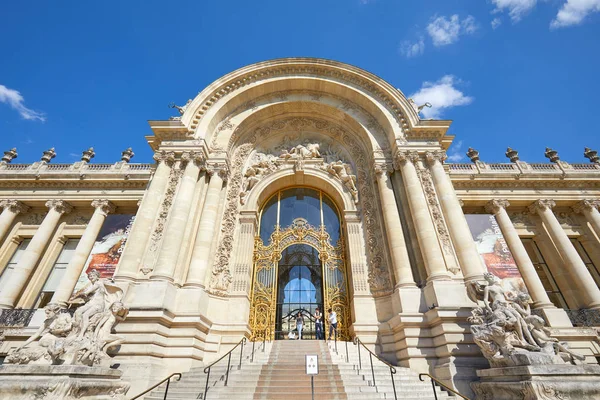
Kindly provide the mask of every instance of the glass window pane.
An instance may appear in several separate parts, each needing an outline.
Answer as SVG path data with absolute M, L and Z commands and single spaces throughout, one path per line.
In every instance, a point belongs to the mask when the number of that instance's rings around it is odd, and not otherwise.
M 313 189 L 307 188 L 293 188 L 282 191 L 281 195 L 280 212 L 280 226 L 284 228 L 290 225 L 295 218 L 303 218 L 307 220 L 309 224 L 316 226 L 320 226 L 320 207 L 319 192 Z
M 338 215 L 335 206 L 331 200 L 327 196 L 323 196 L 323 219 L 326 231 L 328 232 L 331 238 L 331 244 L 335 246 L 340 236 L 340 224 Z
M 267 203 L 262 213 L 261 221 L 260 226 L 260 237 L 264 244 L 268 243 L 271 235 L 272 234 L 277 223 L 277 199 L 278 197 L 276 193 Z
M 19 245 L 4 270 L 0 276 L 0 292 L 2 291 L 3 285 L 7 282 L 12 274 L 15 267 L 30 243 L 32 239 L 24 239 Z

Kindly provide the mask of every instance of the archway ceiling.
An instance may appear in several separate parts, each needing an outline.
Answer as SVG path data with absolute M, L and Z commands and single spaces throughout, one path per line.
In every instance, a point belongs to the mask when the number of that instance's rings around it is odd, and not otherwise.
M 213 150 L 225 150 L 229 152 L 239 143 L 251 141 L 258 147 L 268 148 L 270 143 L 276 142 L 275 136 L 295 135 L 299 137 L 322 135 L 321 143 L 336 141 L 340 146 L 345 148 L 340 139 L 343 132 L 351 135 L 360 145 L 363 153 L 375 157 L 383 157 L 390 155 L 390 146 L 382 131 L 375 129 L 369 130 L 357 120 L 337 108 L 319 103 L 307 102 L 286 102 L 267 106 L 255 112 L 248 111 L 239 116 L 223 129 L 218 129 L 213 137 L 210 146 Z M 240 122 L 238 126 L 234 126 L 234 122 Z

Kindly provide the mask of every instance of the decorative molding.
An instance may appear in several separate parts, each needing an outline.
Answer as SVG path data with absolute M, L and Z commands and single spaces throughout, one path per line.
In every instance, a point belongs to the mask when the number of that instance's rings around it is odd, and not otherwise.
M 295 90 L 287 92 L 287 96 L 308 96 L 308 99 L 298 100 L 272 105 L 273 112 L 277 114 L 284 114 L 287 112 L 297 112 L 300 106 L 304 107 L 309 111 L 319 112 L 321 105 L 306 100 L 319 101 L 325 96 L 321 92 L 317 92 L 308 90 Z M 360 113 L 363 119 L 368 120 L 367 125 L 376 142 L 374 152 L 383 157 L 387 156 L 390 151 L 389 142 L 385 131 L 376 119 L 372 117 L 370 113 L 356 104 L 350 109 L 356 113 Z M 255 98 L 251 103 L 247 102 L 236 108 L 225 117 L 225 121 L 229 120 L 242 112 L 249 110 L 254 111 L 258 109 L 257 103 L 262 106 L 271 105 L 273 99 L 277 97 L 272 93 Z M 227 129 L 218 129 L 222 126 L 220 124 L 211 138 L 210 148 L 215 151 L 225 151 L 224 147 L 218 144 L 218 139 L 221 133 Z M 237 139 L 238 128 L 233 131 L 227 146 L 227 150 L 230 150 Z M 291 126 L 295 128 L 301 128 L 303 117 L 288 118 L 293 121 Z M 326 97 L 336 100 L 340 103 L 347 101 L 345 98 L 328 93 Z M 405 138 L 399 138 L 400 141 L 406 142 Z M 276 126 L 271 129 L 283 129 Z M 314 100 L 316 96 L 320 100 Z M 231 129 L 236 128 L 233 125 Z
M 317 131 L 325 132 L 342 143 L 351 155 L 356 166 L 358 189 L 360 196 L 359 206 L 361 207 L 366 236 L 365 241 L 368 251 L 367 255 L 369 268 L 369 285 L 374 296 L 383 296 L 391 293 L 392 287 L 389 270 L 384 253 L 383 238 L 377 198 L 375 192 L 375 180 L 369 167 L 372 162 L 355 137 L 348 135 L 343 127 L 322 119 L 293 117 L 280 120 L 270 121 L 268 125 L 259 126 L 249 133 L 245 142 L 234 151 L 232 166 L 232 182 L 229 186 L 226 205 L 221 232 L 222 235 L 216 257 L 217 261 L 214 267 L 211 282 L 211 293 L 221 296 L 225 295 L 231 282 L 231 274 L 228 267 L 233 245 L 233 236 L 239 201 L 234 204 L 230 203 L 233 195 L 237 200 L 243 181 L 242 169 L 256 142 L 260 139 L 264 139 L 289 126 L 313 128 Z
M 403 132 L 409 132 L 409 125 L 401 107 L 399 105 L 397 100 L 393 99 L 379 89 L 371 82 L 361 77 L 356 73 L 353 74 L 342 72 L 338 69 L 334 69 L 318 66 L 306 65 L 301 67 L 295 66 L 280 66 L 261 68 L 261 71 L 252 71 L 244 75 L 235 78 L 235 81 L 226 82 L 226 85 L 220 85 L 219 89 L 206 99 L 203 104 L 199 106 L 192 120 L 191 129 L 195 129 L 199 122 L 206 114 L 209 109 L 222 98 L 248 85 L 268 79 L 287 76 L 293 76 L 320 77 L 327 78 L 340 83 L 350 83 L 353 87 L 358 87 L 364 90 L 372 96 L 379 100 L 381 105 L 385 106 L 392 115 Z
M 149 250 L 152 254 L 156 254 L 158 248 L 163 236 L 169 214 L 177 188 L 178 183 L 183 172 L 180 168 L 171 168 L 165 193 L 159 209 L 159 213 L 150 238 L 150 243 Z M 164 159 L 159 162 L 169 162 L 168 159 Z M 147 265 L 145 268 L 149 268 Z
M 533 227 L 537 224 L 531 220 L 531 214 L 528 212 L 519 212 L 517 213 L 513 213 L 509 214 L 509 216 L 512 222 L 515 227 Z
M 233 279 L 229 266 L 233 250 L 235 227 L 239 209 L 239 202 L 238 197 L 241 190 L 243 178 L 242 173 L 242 169 L 245 162 L 253 147 L 253 143 L 244 143 L 235 150 L 233 157 L 231 177 L 228 186 L 225 208 L 222 221 L 221 230 L 221 234 L 216 254 L 216 261 L 213 267 L 208 289 L 206 290 L 211 294 L 217 296 L 226 296 Z
M 425 168 L 416 168 L 417 173 L 421 182 L 430 211 L 433 222 L 439 239 L 442 245 L 443 252 L 450 257 L 454 257 L 454 253 L 450 237 L 443 214 L 440 207 L 437 194 L 434 187 L 430 171 Z M 461 271 L 457 266 L 448 268 L 450 272 L 456 275 Z

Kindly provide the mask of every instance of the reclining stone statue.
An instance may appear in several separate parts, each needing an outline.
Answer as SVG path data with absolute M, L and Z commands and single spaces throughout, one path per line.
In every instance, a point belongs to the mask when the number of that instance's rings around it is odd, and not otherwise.
M 508 299 L 497 277 L 490 273 L 484 273 L 485 282 L 470 282 L 468 288 L 469 297 L 476 303 L 483 302 L 484 306 L 472 309 L 472 316 L 468 318 L 475 343 L 479 346 L 482 352 L 492 367 L 502 367 L 524 365 L 541 365 L 552 364 L 579 363 L 586 358 L 571 351 L 566 343 L 562 343 L 550 336 L 550 330 L 545 326 L 545 322 L 541 317 L 531 314 L 529 303 L 529 294 L 522 292 L 517 294 L 516 299 Z
M 20 347 L 6 355 L 5 364 L 73 365 L 81 365 L 110 367 L 111 358 L 107 352 L 110 348 L 122 344 L 122 338 L 112 333 L 114 327 L 128 315 L 128 309 L 121 301 L 123 292 L 108 279 L 100 279 L 100 275 L 97 270 L 92 270 L 88 275 L 90 283 L 72 296 L 68 303 L 72 307 L 76 307 L 73 318 L 66 308 L 56 303 L 50 303 L 45 307 L 46 318 L 41 327 Z

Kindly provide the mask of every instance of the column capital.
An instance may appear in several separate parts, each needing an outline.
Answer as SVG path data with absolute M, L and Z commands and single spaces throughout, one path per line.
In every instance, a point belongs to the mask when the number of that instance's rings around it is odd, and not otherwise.
M 8 209 L 15 214 L 24 213 L 28 212 L 30 209 L 30 207 L 21 202 L 17 200 L 0 200 L 0 208 L 4 209 Z
M 539 211 L 545 211 L 546 209 L 550 209 L 555 208 L 556 204 L 553 200 L 547 199 L 541 199 L 536 201 L 528 207 L 529 211 L 532 213 L 536 213 Z
M 113 203 L 106 199 L 96 199 L 92 201 L 91 205 L 97 210 L 98 210 L 106 216 L 107 215 L 114 212 L 116 210 L 116 206 Z
M 385 161 L 376 161 L 374 164 L 374 171 L 377 176 L 382 176 L 384 173 L 391 174 L 394 170 L 393 166 Z
M 394 165 L 394 169 L 400 169 L 400 167 L 404 165 L 408 162 L 415 163 L 420 159 L 418 152 L 414 151 L 402 150 L 397 150 L 395 154 Z
M 45 204 L 49 209 L 53 209 L 56 211 L 61 214 L 66 214 L 71 212 L 73 208 L 70 204 L 65 201 L 61 200 L 50 200 L 45 203 Z
M 572 210 L 576 213 L 582 213 L 587 210 L 588 211 L 592 211 L 595 207 L 595 209 L 599 209 L 600 207 L 600 200 L 596 199 L 584 199 L 572 207 Z
M 182 166 L 186 166 L 189 162 L 193 162 L 196 165 L 200 167 L 204 167 L 205 165 L 206 159 L 202 152 L 189 151 L 187 151 L 183 153 L 182 152 L 181 159 Z
M 485 205 L 485 211 L 492 214 L 497 214 L 500 210 L 501 209 L 505 209 L 510 206 L 510 203 L 505 199 L 494 199 L 490 201 Z
M 223 181 L 227 181 L 227 180 L 229 176 L 229 168 L 226 163 L 209 163 L 206 168 L 208 175 L 212 177 L 216 172 L 219 176 L 220 176 Z
M 164 163 L 169 166 L 173 165 L 175 161 L 175 153 L 173 152 L 168 152 L 164 150 L 160 151 L 159 151 L 154 154 L 153 159 L 158 163 Z
M 430 166 L 434 165 L 437 162 L 442 163 L 447 159 L 447 155 L 445 151 L 441 150 L 436 150 L 438 151 L 427 151 L 425 154 L 425 158 Z

